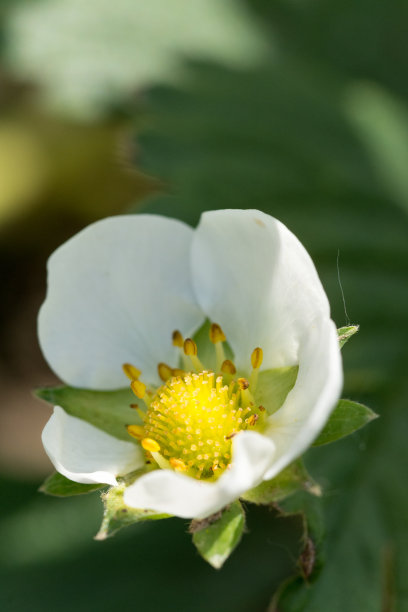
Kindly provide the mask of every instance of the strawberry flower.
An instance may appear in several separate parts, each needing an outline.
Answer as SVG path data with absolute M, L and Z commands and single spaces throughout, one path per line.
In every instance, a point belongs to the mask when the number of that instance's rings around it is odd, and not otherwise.
M 222 210 L 204 213 L 196 230 L 179 221 L 152 215 L 117 216 L 92 224 L 59 248 L 48 260 L 48 294 L 39 314 L 39 336 L 42 349 L 51 367 L 67 385 L 94 390 L 123 389 L 128 376 L 135 398 L 135 422 L 127 424 L 128 442 L 56 407 L 42 434 L 45 450 L 59 473 L 76 482 L 116 484 L 121 477 L 126 477 L 125 504 L 192 519 L 210 516 L 265 480 L 272 479 L 306 450 L 324 426 L 339 397 L 342 384 L 342 367 L 337 332 L 330 316 L 329 304 L 311 258 L 296 237 L 281 222 L 257 210 Z

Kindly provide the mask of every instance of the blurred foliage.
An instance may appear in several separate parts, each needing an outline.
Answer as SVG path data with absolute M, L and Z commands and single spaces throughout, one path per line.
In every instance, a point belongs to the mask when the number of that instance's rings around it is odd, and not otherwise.
M 408 569 L 407 527 L 408 499 L 404 476 L 407 457 L 408 277 L 408 190 L 406 177 L 408 81 L 407 4 L 401 0 L 345 2 L 334 0 L 246 0 L 252 15 L 250 30 L 259 22 L 261 46 L 267 31 L 273 54 L 256 64 L 234 61 L 233 67 L 215 61 L 225 57 L 202 54 L 213 62 L 184 62 L 182 83 L 153 88 L 144 101 L 149 127 L 140 137 L 140 108 L 127 103 L 127 111 L 134 119 L 136 146 L 127 153 L 171 193 L 147 200 L 143 209 L 181 218 L 196 225 L 202 210 L 233 207 L 258 208 L 278 217 L 295 232 L 311 253 L 329 296 L 336 324 L 361 323 L 360 333 L 344 348 L 345 395 L 370 405 L 381 417 L 363 431 L 331 446 L 311 449 L 305 458 L 308 469 L 322 486 L 324 494 L 318 505 L 327 527 L 327 537 L 318 558 L 319 574 L 311 572 L 307 582 L 297 578 L 279 595 L 279 612 L 404 612 L 408 607 L 405 575 Z M 248 514 L 249 532 L 220 573 L 206 567 L 192 549 L 185 522 L 177 519 L 133 527 L 104 544 L 90 541 L 101 519 L 98 493 L 70 500 L 41 499 L 30 485 L 4 482 L 5 497 L 0 510 L 0 534 L 3 544 L 0 560 L 0 603 L 7 612 L 43 609 L 45 600 L 50 609 L 107 612 L 116 606 L 128 611 L 138 605 L 148 612 L 163 609 L 232 612 L 265 610 L 275 589 L 295 568 L 302 530 L 298 518 L 279 519 L 273 514 L 253 507 Z M 104 178 L 104 165 L 96 166 L 88 192 Z M 81 201 L 66 175 L 67 200 Z M 228 6 L 243 20 L 239 3 Z M 193 58 L 195 47 L 186 45 L 186 55 Z M 126 68 L 132 67 L 132 52 L 127 52 Z M 343 303 L 338 274 L 341 278 L 347 312 Z M 94 26 L 104 21 L 100 10 Z M 151 82 L 164 78 L 156 72 Z
M 235 0 L 172 0 L 170 11 L 168 0 L 150 0 L 144 3 L 131 0 L 89 0 L 85 3 L 81 0 L 29 0 L 11 13 L 7 29 L 9 65 L 20 78 L 37 83 L 47 104 L 71 115 L 85 119 L 92 119 L 103 114 L 116 103 L 120 103 L 147 85 L 159 82 L 173 82 L 182 79 L 185 69 L 182 60 L 185 56 L 215 60 L 230 66 L 248 66 L 255 62 L 266 50 L 266 45 L 242 3 Z

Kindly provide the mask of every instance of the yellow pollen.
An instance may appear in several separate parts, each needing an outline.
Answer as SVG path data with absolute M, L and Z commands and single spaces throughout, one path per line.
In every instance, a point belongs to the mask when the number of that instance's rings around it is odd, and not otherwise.
M 146 385 L 140 381 L 138 380 L 132 380 L 131 385 L 132 390 L 137 397 L 141 399 L 143 399 L 146 393 Z
M 257 407 L 248 404 L 243 398 L 238 384 L 232 381 L 225 385 L 222 376 L 215 376 L 214 372 L 204 370 L 198 373 L 189 373 L 169 378 L 157 391 L 147 410 L 143 429 L 145 437 L 141 440 L 143 448 L 151 453 L 161 468 L 167 463 L 171 469 L 184 472 L 188 475 L 196 478 L 213 480 L 218 477 L 230 462 L 233 436 L 255 424 L 259 427 L 263 422 Z
M 226 337 L 222 329 L 218 324 L 214 323 L 213 323 L 210 328 L 210 332 L 209 333 L 211 342 L 215 344 L 219 342 L 224 342 L 226 341 Z
M 122 368 L 125 374 L 131 381 L 139 378 L 141 374 L 141 371 L 131 364 L 127 363 L 126 363 L 122 365 Z
M 158 453 L 160 450 L 160 445 L 154 440 L 150 438 L 143 438 L 141 442 L 143 448 L 148 451 L 151 452 Z

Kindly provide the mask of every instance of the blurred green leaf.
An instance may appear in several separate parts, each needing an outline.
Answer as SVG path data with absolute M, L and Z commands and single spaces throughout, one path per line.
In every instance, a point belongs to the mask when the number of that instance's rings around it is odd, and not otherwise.
M 337 404 L 324 428 L 313 443 L 313 446 L 325 445 L 338 440 L 349 435 L 367 424 L 379 416 L 369 408 L 359 403 L 350 400 L 342 399 Z
M 347 93 L 345 104 L 345 110 L 365 145 L 379 179 L 391 196 L 407 213 L 408 211 L 408 105 L 397 99 L 388 91 L 372 83 L 357 83 L 352 85 Z
M 65 497 L 84 494 L 92 492 L 107 486 L 104 484 L 83 484 L 71 481 L 61 474 L 56 472 L 50 475 L 44 482 L 39 489 L 40 492 L 59 497 Z
M 239 543 L 242 536 L 245 524 L 245 517 L 244 512 L 240 503 L 237 500 L 215 515 L 201 521 L 193 521 L 191 528 L 193 535 L 193 541 L 198 551 L 202 557 L 216 569 L 220 569 Z
M 303 490 L 318 496 L 321 494 L 320 488 L 307 471 L 302 460 L 299 459 L 279 473 L 276 477 L 268 481 L 263 482 L 255 488 L 247 492 L 241 496 L 243 500 L 258 504 L 269 504 L 281 501 L 300 490 Z
M 127 432 L 126 425 L 131 424 L 141 424 L 141 420 L 136 411 L 129 406 L 134 402 L 135 397 L 130 389 L 122 389 L 115 391 L 93 391 L 86 389 L 80 389 L 67 386 L 37 389 L 34 395 L 52 404 L 60 406 L 69 414 L 84 420 L 104 431 L 122 440 L 131 441 L 132 439 Z
M 182 58 L 193 57 L 216 61 L 231 67 L 251 66 L 267 53 L 268 45 L 262 32 L 243 3 L 235 0 L 223 0 L 222 4 L 215 0 L 173 0 L 170 12 L 166 0 L 151 0 L 147 3 L 133 0 L 118 0 L 114 3 L 90 0 L 85 4 L 79 0 L 38 0 L 15 7 L 6 23 L 8 48 L 7 53 L 9 68 L 22 79 L 38 83 L 42 89 L 42 97 L 48 106 L 80 119 L 100 118 L 115 106 L 119 107 L 134 97 L 135 92 L 153 83 L 181 81 L 189 74 Z
M 102 494 L 102 498 L 104 505 L 104 511 L 103 520 L 100 529 L 95 537 L 96 540 L 104 540 L 111 536 L 124 527 L 147 520 L 157 520 L 166 518 L 170 518 L 170 515 L 165 514 L 146 509 L 137 509 L 127 506 L 124 502 L 123 497 L 125 484 L 110 488 L 107 492 Z

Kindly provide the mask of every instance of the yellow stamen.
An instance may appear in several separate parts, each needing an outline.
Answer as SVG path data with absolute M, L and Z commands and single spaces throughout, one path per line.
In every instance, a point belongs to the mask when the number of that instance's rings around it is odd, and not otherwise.
M 234 375 L 236 372 L 236 368 L 232 361 L 225 359 L 221 366 L 221 371 L 226 374 Z
M 179 347 L 179 348 L 183 348 L 184 342 L 184 340 L 182 335 L 179 330 L 175 330 L 172 335 L 172 339 L 173 345 Z
M 197 346 L 195 342 L 191 338 L 187 338 L 184 342 L 184 353 L 188 356 L 197 356 Z
M 140 381 L 138 380 L 132 380 L 131 385 L 132 390 L 137 397 L 141 399 L 145 398 L 146 392 L 146 385 Z
M 262 363 L 263 359 L 263 350 L 259 347 L 254 349 L 251 355 L 251 362 L 253 369 L 250 378 L 250 385 L 253 392 L 255 391 L 258 379 L 259 369 Z
M 258 420 L 259 419 L 259 415 L 258 414 L 254 414 L 246 420 L 246 421 L 249 426 L 254 426 Z
M 166 364 L 164 363 L 159 363 L 158 366 L 158 373 L 162 381 L 166 382 L 173 374 L 172 368 Z
M 245 390 L 248 389 L 249 385 L 249 381 L 245 378 L 238 378 L 238 384 L 241 390 Z
M 262 363 L 263 359 L 263 350 L 259 347 L 258 347 L 253 350 L 251 357 L 251 363 L 253 368 L 258 370 Z
M 219 342 L 223 342 L 226 341 L 226 337 L 222 329 L 218 324 L 214 323 L 213 323 L 210 328 L 210 332 L 209 333 L 211 342 L 215 344 Z
M 226 358 L 223 343 L 226 339 L 224 332 L 218 324 L 213 323 L 210 328 L 209 337 L 210 335 L 210 340 L 214 345 L 216 356 L 216 370 L 217 372 L 221 371 L 222 365 Z
M 133 437 L 138 440 L 142 440 L 145 434 L 144 428 L 142 426 L 136 425 L 127 425 L 126 428 L 129 434 Z
M 178 368 L 174 368 L 173 370 L 172 368 L 172 375 L 176 377 L 182 377 L 186 375 L 186 371 Z
M 143 448 L 147 451 L 154 453 L 158 453 L 160 450 L 160 445 L 154 440 L 150 438 L 143 438 L 141 442 Z
M 126 363 L 122 365 L 122 368 L 126 376 L 132 381 L 139 378 L 141 374 L 141 371 L 131 364 L 127 363 Z
M 195 342 L 191 338 L 187 338 L 184 342 L 184 351 L 185 355 L 189 357 L 193 365 L 197 372 L 204 370 L 204 367 L 197 356 L 197 346 Z
M 187 468 L 186 464 L 182 460 L 174 458 L 171 458 L 169 462 L 171 466 L 172 467 L 177 471 L 185 471 L 188 469 Z
M 140 408 L 138 404 L 130 404 L 130 408 L 134 409 L 138 414 L 142 421 L 145 421 L 146 417 L 146 413 Z

